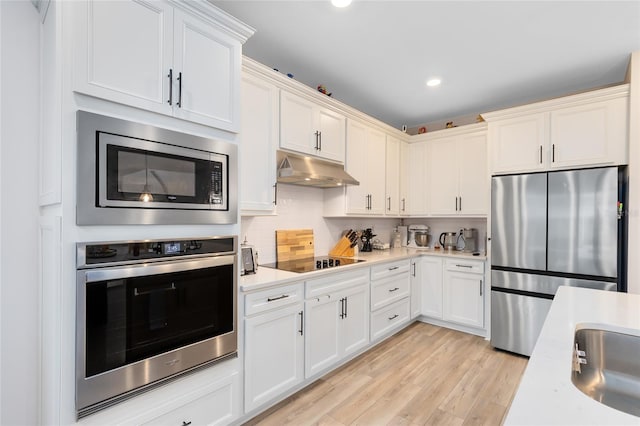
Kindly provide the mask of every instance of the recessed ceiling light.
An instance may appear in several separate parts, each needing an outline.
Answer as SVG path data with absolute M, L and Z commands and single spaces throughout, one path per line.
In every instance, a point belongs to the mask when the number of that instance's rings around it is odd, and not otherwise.
M 438 78 L 434 78 L 429 80 L 428 80 L 426 84 L 430 87 L 434 87 L 439 85 L 441 84 L 441 80 Z
M 342 8 L 345 7 L 349 6 L 351 4 L 352 0 L 331 0 L 331 3 L 336 7 Z

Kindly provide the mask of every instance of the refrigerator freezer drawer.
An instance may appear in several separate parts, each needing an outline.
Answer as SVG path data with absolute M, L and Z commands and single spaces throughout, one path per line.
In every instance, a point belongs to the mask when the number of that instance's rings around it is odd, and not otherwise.
M 617 290 L 617 282 L 600 281 L 545 275 L 540 275 L 532 273 L 526 273 L 497 270 L 493 269 L 491 275 L 491 286 L 509 290 L 533 293 L 540 293 L 552 296 L 556 294 L 558 288 L 563 285 L 568 286 L 581 287 L 600 290 L 613 291 Z
M 526 296 L 492 290 L 491 295 L 491 343 L 493 347 L 524 355 L 530 356 L 541 330 L 548 312 L 551 306 L 552 300 L 530 296 Z

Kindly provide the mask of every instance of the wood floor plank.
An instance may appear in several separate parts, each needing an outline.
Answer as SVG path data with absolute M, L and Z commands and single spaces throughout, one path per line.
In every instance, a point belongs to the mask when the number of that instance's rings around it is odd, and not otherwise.
M 252 425 L 340 426 L 359 425 L 497 425 L 501 423 L 516 390 L 527 363 L 527 358 L 495 350 L 482 338 L 448 329 L 417 322 L 260 415 L 245 424 Z

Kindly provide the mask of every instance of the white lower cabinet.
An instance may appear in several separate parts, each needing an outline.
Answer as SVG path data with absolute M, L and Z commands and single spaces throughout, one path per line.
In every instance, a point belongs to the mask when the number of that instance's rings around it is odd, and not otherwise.
M 267 290 L 245 296 L 246 309 L 248 316 L 245 321 L 245 413 L 273 399 L 304 380 L 304 305 L 302 300 L 303 283 L 296 285 Z
M 169 426 L 180 425 L 226 425 L 236 418 L 237 414 L 234 409 L 236 405 L 234 401 L 236 394 L 239 390 L 238 375 L 236 374 L 223 380 L 210 384 L 205 388 L 206 392 L 187 403 L 165 414 L 153 418 L 141 424 L 148 425 L 165 425 Z
M 410 319 L 410 262 L 406 259 L 377 265 L 371 267 L 371 341 L 376 340 L 385 336 L 405 325 Z
M 305 305 L 305 378 L 311 377 L 335 364 L 345 357 L 368 345 L 369 341 L 369 283 L 368 268 L 347 273 L 339 274 L 307 281 L 306 286 L 307 299 Z
M 421 257 L 419 265 L 420 278 L 422 294 L 421 296 L 422 302 L 421 311 L 423 315 L 433 318 L 442 319 L 443 315 L 443 259 L 439 257 Z
M 480 328 L 484 327 L 484 263 L 480 262 L 466 261 L 454 259 L 446 259 L 443 277 L 443 319 L 447 321 L 473 327 Z

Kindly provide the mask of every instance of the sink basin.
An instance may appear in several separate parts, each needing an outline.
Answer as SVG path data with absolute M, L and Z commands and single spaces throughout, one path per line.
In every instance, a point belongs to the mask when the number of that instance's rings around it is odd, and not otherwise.
M 595 400 L 610 407 L 632 415 L 640 417 L 640 336 L 621 332 L 590 328 L 576 329 L 574 341 L 572 377 L 573 384 L 586 395 Z

